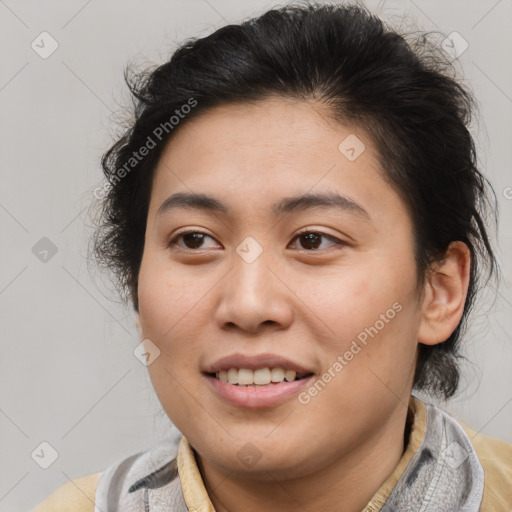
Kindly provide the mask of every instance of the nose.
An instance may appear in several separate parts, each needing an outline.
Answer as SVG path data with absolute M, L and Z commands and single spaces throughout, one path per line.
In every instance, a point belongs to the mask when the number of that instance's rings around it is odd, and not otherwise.
M 222 281 L 218 290 L 220 294 L 219 302 L 214 314 L 214 318 L 221 329 L 239 329 L 254 334 L 264 329 L 280 330 L 289 327 L 293 318 L 293 294 L 285 283 L 284 276 L 280 276 L 276 266 L 264 256 L 265 252 L 257 259 L 250 263 L 235 254 L 232 269 Z

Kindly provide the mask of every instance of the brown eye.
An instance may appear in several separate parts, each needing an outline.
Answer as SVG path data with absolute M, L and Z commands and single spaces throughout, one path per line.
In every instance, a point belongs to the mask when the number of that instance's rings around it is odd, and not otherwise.
M 340 241 L 333 237 L 320 232 L 303 232 L 297 236 L 294 240 L 300 240 L 301 248 L 309 250 L 318 250 L 322 243 L 322 239 L 327 239 L 336 242 L 330 246 L 344 244 Z M 322 249 L 327 247 L 321 247 Z
M 198 248 L 202 245 L 204 238 L 205 235 L 201 233 L 189 233 L 184 235 L 183 236 L 183 240 L 187 248 L 194 248 L 192 249 Z
M 307 233 L 305 234 L 300 236 L 299 239 L 301 240 L 302 244 L 303 247 L 309 249 L 317 249 L 321 244 L 321 240 L 322 236 L 317 233 Z
M 176 246 L 180 248 L 190 249 L 192 250 L 197 249 L 201 249 L 206 238 L 209 238 L 213 240 L 213 238 L 205 233 L 200 232 L 196 231 L 191 231 L 187 232 L 181 233 L 174 237 L 169 244 L 169 246 Z M 180 245 L 179 242 L 180 238 L 182 240 L 184 245 Z

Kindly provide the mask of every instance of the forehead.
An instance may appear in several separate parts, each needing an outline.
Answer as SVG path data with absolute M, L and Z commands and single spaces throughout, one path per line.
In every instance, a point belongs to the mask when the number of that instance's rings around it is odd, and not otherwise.
M 374 146 L 368 135 L 358 127 L 334 121 L 326 107 L 318 102 L 297 100 L 288 98 L 269 98 L 255 102 L 227 104 L 208 109 L 190 122 L 185 122 L 169 142 L 166 149 L 166 153 L 174 153 L 177 158 L 187 151 L 194 161 L 211 158 L 227 160 L 238 160 L 238 166 L 244 163 L 248 166 L 255 160 L 269 164 L 309 162 L 318 161 L 321 152 L 323 157 L 319 163 L 334 162 L 341 155 L 339 146 L 343 141 L 351 136 L 351 140 L 356 143 L 357 155 L 365 153 L 367 162 L 373 157 L 373 164 L 377 164 L 378 158 Z M 251 160 L 245 161 L 250 154 Z
M 311 102 L 273 98 L 252 103 L 222 105 L 208 110 L 181 126 L 168 143 L 156 168 L 151 203 L 154 215 L 172 193 L 198 193 L 225 199 L 224 203 L 237 202 L 237 207 L 248 207 L 258 204 L 273 210 L 280 199 L 310 192 L 335 193 L 350 197 L 360 205 L 372 203 L 373 211 L 396 205 L 397 195 L 383 177 L 378 152 L 366 131 L 356 126 L 340 124 L 332 119 L 323 105 Z

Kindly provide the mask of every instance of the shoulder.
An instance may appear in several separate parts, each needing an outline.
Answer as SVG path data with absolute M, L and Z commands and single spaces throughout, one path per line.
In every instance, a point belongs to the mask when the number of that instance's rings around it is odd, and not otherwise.
M 171 497 L 176 499 L 180 510 L 187 510 L 182 503 L 180 480 L 175 466 L 177 447 L 175 441 L 163 440 L 129 456 L 120 459 L 108 467 L 105 471 L 92 474 L 68 481 L 56 490 L 29 512 L 95 512 L 95 510 L 106 510 L 112 508 L 106 505 L 117 500 L 119 510 L 138 510 L 140 508 L 141 493 L 133 492 L 143 487 L 154 489 L 162 487 L 169 491 L 166 485 L 173 481 L 173 493 Z
M 461 424 L 469 438 L 472 445 L 484 470 L 485 480 L 484 493 L 482 507 L 482 512 L 498 510 L 502 510 L 502 506 L 512 507 L 512 445 L 502 440 L 484 435 L 478 432 L 461 422 Z
M 95 506 L 95 493 L 97 484 L 103 473 L 99 472 L 68 481 L 57 489 L 42 502 L 29 512 L 94 512 Z

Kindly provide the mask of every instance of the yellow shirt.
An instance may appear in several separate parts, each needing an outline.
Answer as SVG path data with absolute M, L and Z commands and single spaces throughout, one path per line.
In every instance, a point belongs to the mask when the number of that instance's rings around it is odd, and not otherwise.
M 484 491 L 480 512 L 512 512 L 512 446 L 500 440 L 485 436 L 462 424 L 463 428 L 470 439 L 485 473 Z M 69 481 L 59 488 L 30 512 L 94 512 L 94 499 L 96 486 L 102 474 L 100 472 Z M 409 406 L 413 414 L 413 418 L 408 445 L 397 466 L 393 472 L 374 495 L 362 512 L 375 512 L 379 511 L 420 445 L 425 434 L 426 422 L 426 411 L 424 403 L 412 396 Z M 194 452 L 184 436 L 179 445 L 177 459 L 178 469 L 183 495 L 188 508 L 198 512 L 215 512 L 204 485 L 196 462 Z

